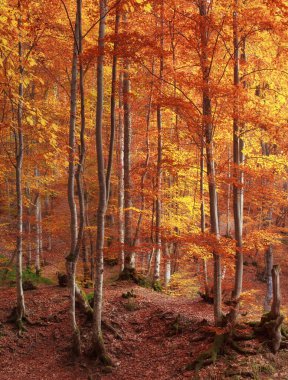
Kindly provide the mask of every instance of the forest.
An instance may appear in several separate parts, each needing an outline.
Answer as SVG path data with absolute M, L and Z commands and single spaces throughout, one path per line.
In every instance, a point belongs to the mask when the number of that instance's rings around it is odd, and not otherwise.
M 80 380 L 113 379 L 117 380 L 246 379 L 288 379 L 288 262 L 286 258 L 288 239 L 288 0 L 0 0 L 0 375 L 1 380 L 47 379 Z

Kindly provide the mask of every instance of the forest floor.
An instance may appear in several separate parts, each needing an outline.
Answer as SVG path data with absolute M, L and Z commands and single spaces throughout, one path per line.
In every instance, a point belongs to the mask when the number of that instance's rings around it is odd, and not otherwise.
M 205 303 L 198 297 L 191 298 L 168 295 L 143 288 L 131 283 L 106 279 L 104 310 L 104 335 L 107 348 L 113 362 L 113 367 L 102 367 L 94 360 L 87 355 L 91 329 L 91 324 L 81 312 L 78 313 L 83 341 L 84 355 L 79 359 L 73 359 L 70 349 L 69 304 L 68 290 L 54 285 L 41 285 L 35 290 L 25 292 L 27 308 L 32 325 L 27 325 L 27 331 L 22 337 L 18 336 L 14 325 L 5 322 L 15 303 L 15 288 L 2 288 L 0 303 L 0 380 L 40 380 L 44 379 L 83 380 L 113 379 L 117 380 L 156 379 L 162 380 L 175 379 L 240 379 L 244 378 L 259 379 L 288 379 L 288 350 L 282 350 L 276 356 L 271 353 L 264 343 L 255 340 L 244 343 L 258 349 L 256 355 L 244 356 L 230 350 L 213 365 L 202 369 L 198 374 L 184 368 L 195 360 L 201 352 L 207 350 L 212 340 L 208 333 L 201 339 L 200 329 L 205 325 L 213 322 L 213 306 Z M 257 319 L 255 313 L 251 314 L 251 298 L 243 307 L 242 312 L 247 320 Z M 125 299 L 121 295 L 132 290 L 136 297 Z M 253 286 L 263 291 L 265 285 L 254 282 Z M 246 273 L 252 272 L 256 269 L 250 265 Z M 48 266 L 46 272 L 54 271 Z

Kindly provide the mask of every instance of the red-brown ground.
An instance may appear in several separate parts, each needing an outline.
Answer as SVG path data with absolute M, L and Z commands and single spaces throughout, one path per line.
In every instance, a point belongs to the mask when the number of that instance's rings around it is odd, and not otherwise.
M 210 345 L 209 339 L 193 342 L 197 336 L 197 325 L 204 319 L 213 323 L 213 307 L 201 301 L 198 296 L 194 300 L 183 297 L 174 297 L 137 286 L 131 283 L 110 281 L 106 279 L 105 291 L 104 318 L 116 331 L 104 328 L 106 346 L 114 364 L 113 368 L 104 368 L 87 355 L 91 333 L 91 323 L 79 312 L 79 319 L 83 340 L 84 353 L 81 359 L 73 359 L 70 349 L 69 302 L 67 289 L 56 286 L 41 286 L 36 290 L 25 292 L 27 307 L 31 321 L 37 324 L 27 326 L 28 331 L 22 337 L 18 337 L 14 325 L 5 322 L 15 303 L 15 289 L 9 288 L 1 289 L 0 310 L 0 380 L 78 379 L 82 380 L 93 379 L 121 380 L 148 379 L 171 380 L 196 378 L 194 372 L 184 370 L 186 365 L 191 362 Z M 200 371 L 200 379 L 240 379 L 244 378 L 265 379 L 288 379 L 288 371 L 286 367 L 288 353 L 284 350 L 275 356 L 270 353 L 255 340 L 251 345 L 261 349 L 257 355 L 247 357 L 231 352 L 217 361 L 217 363 Z M 262 302 L 265 285 L 255 279 L 255 268 L 251 264 L 245 268 L 245 282 L 259 292 L 244 300 L 242 312 L 249 313 L 244 317 L 251 320 L 259 318 L 262 312 Z M 122 294 L 133 289 L 136 297 L 129 300 L 123 299 Z M 287 285 L 285 270 L 282 276 L 282 288 L 285 289 Z M 46 274 L 54 274 L 54 265 L 46 268 Z M 283 305 L 287 306 L 286 291 L 283 295 Z M 258 298 L 259 309 L 254 306 Z

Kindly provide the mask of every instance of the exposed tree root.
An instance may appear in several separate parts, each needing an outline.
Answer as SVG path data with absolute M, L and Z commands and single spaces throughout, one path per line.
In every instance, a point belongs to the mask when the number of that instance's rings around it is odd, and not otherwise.
M 238 353 L 244 355 L 254 355 L 258 352 L 254 351 L 248 350 L 241 347 L 240 347 L 232 338 L 229 342 L 230 347 L 236 351 Z
M 255 339 L 256 336 L 254 332 L 252 334 L 248 335 L 244 336 L 246 335 L 241 335 L 233 334 L 233 340 L 236 341 L 247 341 Z
M 105 347 L 102 335 L 95 337 L 93 337 L 92 346 L 91 353 L 90 351 L 91 356 L 97 359 L 105 366 L 110 366 L 113 364 L 111 359 L 107 353 Z
M 199 355 L 199 356 L 193 363 L 189 364 L 186 368 L 188 370 L 194 370 L 198 371 L 205 366 L 209 365 L 216 362 L 218 355 L 223 354 L 228 335 L 227 333 L 223 333 L 225 334 L 215 335 L 214 341 L 211 347 L 206 351 Z
M 25 331 L 26 333 L 27 331 L 27 330 L 24 324 L 24 322 L 29 322 L 28 317 L 24 315 L 23 316 L 21 312 L 20 314 L 17 307 L 14 307 L 11 312 L 6 321 L 8 323 L 14 323 L 16 326 L 18 330 L 18 336 L 21 337 Z
M 187 366 L 187 370 L 192 370 L 199 371 L 203 367 L 215 363 L 218 357 L 226 353 L 227 349 L 231 349 L 242 355 L 253 355 L 257 352 L 240 347 L 236 341 L 249 340 L 253 339 L 254 335 L 252 334 L 249 336 L 242 336 L 238 335 L 232 330 L 228 331 L 226 330 L 221 334 L 215 334 L 213 342 L 209 349 L 201 354 L 199 356 L 195 361 Z M 195 342 L 206 339 L 204 333 L 196 339 L 191 341 Z
M 269 338 L 270 343 L 272 351 L 275 353 L 279 350 L 281 346 L 282 334 L 283 329 L 281 327 L 284 320 L 284 316 L 283 315 L 279 315 L 275 318 L 273 314 L 270 312 L 263 315 L 260 322 L 254 326 L 254 330 L 257 335 L 262 335 Z M 286 330 L 285 333 L 287 334 Z
M 76 357 L 80 356 L 81 354 L 81 341 L 80 330 L 77 328 L 76 328 L 73 333 L 72 340 L 72 350 Z
M 101 323 L 103 328 L 113 333 L 117 339 L 122 340 L 123 340 L 123 338 L 121 334 L 119 334 L 119 332 L 107 321 L 102 319 Z

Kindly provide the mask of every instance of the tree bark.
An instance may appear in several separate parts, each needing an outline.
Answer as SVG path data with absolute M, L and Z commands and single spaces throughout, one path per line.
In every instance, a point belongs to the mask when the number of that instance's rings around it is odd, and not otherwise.
M 41 268 L 41 244 L 40 242 L 41 238 L 40 221 L 41 205 L 41 201 L 40 194 L 38 194 L 37 197 L 35 208 L 36 231 L 36 244 L 35 263 L 35 271 L 37 276 L 40 276 Z
M 118 139 L 119 145 L 119 170 L 118 181 L 119 187 L 118 198 L 119 220 L 119 243 L 120 247 L 119 254 L 120 272 L 124 271 L 124 261 L 125 263 L 124 247 L 125 227 L 124 220 L 124 130 L 122 113 L 123 109 L 123 73 L 120 73 L 119 86 L 119 135 Z
M 115 138 L 116 120 L 116 87 L 117 71 L 118 51 L 117 53 L 118 43 L 119 26 L 120 18 L 120 11 L 117 5 L 116 12 L 115 20 L 114 41 L 113 53 L 112 72 L 112 76 L 111 97 L 110 104 L 111 108 L 110 121 L 110 141 L 108 163 L 107 168 L 106 179 L 106 183 L 107 203 L 109 202 L 110 192 L 110 182 L 112 170 L 113 161 L 114 145 Z
M 15 134 L 16 176 L 16 186 L 17 208 L 17 244 L 16 251 L 17 249 L 16 264 L 16 280 L 17 302 L 17 323 L 20 330 L 22 329 L 22 322 L 25 317 L 25 305 L 22 281 L 22 270 L 23 248 L 23 205 L 22 182 L 22 176 L 23 158 L 24 148 L 23 127 L 22 123 L 23 115 L 23 98 L 24 92 L 23 81 L 24 71 L 22 63 L 23 59 L 22 35 L 21 34 L 22 21 L 20 16 L 18 21 L 19 39 L 18 45 L 19 67 L 18 105 L 17 106 L 17 130 Z M 18 6 L 21 15 L 21 3 L 19 0 Z
M 205 210 L 204 186 L 204 171 L 205 159 L 204 155 L 205 139 L 204 131 L 202 129 L 201 141 L 200 162 L 200 200 L 201 204 L 200 208 L 201 214 L 201 233 L 204 234 L 205 232 L 205 225 L 206 221 Z M 207 260 L 205 257 L 203 260 L 203 274 L 204 286 L 205 294 L 208 298 L 209 292 L 208 276 L 207 265 Z
M 164 282 L 164 286 L 167 288 L 170 282 L 171 276 L 171 263 L 170 248 L 168 243 L 166 241 L 165 246 L 165 265 Z
M 241 150 L 239 132 L 240 134 L 239 121 L 239 87 L 240 83 L 239 72 L 239 48 L 238 25 L 238 0 L 234 0 L 233 23 L 233 34 L 234 56 L 234 88 L 233 133 L 233 156 L 234 170 L 233 193 L 233 205 L 235 238 L 236 242 L 236 257 L 235 280 L 233 296 L 236 300 L 240 297 L 242 291 L 243 275 L 243 261 L 242 242 L 243 216 L 241 194 L 243 191 L 241 187 L 242 185 L 240 170 L 241 158 Z
M 152 78 L 151 87 L 148 103 L 148 107 L 146 119 L 146 136 L 145 140 L 146 144 L 146 149 L 145 168 L 141 177 L 141 204 L 140 211 L 135 232 L 133 243 L 133 246 L 135 246 L 139 236 L 142 221 L 143 217 L 143 212 L 145 209 L 145 193 L 144 195 L 145 187 L 145 182 L 148 170 L 148 168 L 150 160 L 150 138 L 149 134 L 150 130 L 150 126 L 152 106 L 152 99 L 154 83 L 153 79 Z M 154 73 L 154 60 L 153 58 L 152 67 L 152 76 Z
M 213 139 L 212 111 L 211 107 L 210 82 L 210 63 L 207 55 L 208 45 L 209 28 L 208 24 L 209 20 L 208 15 L 208 0 L 201 0 L 200 5 L 201 26 L 200 30 L 201 36 L 201 65 L 203 80 L 202 102 L 203 106 L 203 128 L 205 136 L 206 150 L 207 170 L 209 194 L 210 218 L 210 227 L 212 233 L 218 241 L 220 237 L 218 213 L 218 206 L 216 180 L 216 176 L 214 156 Z M 221 277 L 221 257 L 215 249 L 213 253 L 214 265 L 214 315 L 215 325 L 221 325 L 223 316 L 222 311 L 222 300 Z
M 265 259 L 266 265 L 265 264 L 266 276 L 265 275 L 266 279 L 267 288 L 264 303 L 264 311 L 268 312 L 269 310 L 269 306 L 273 297 L 273 288 L 272 283 L 273 285 L 272 279 L 273 259 L 273 250 L 272 245 L 268 245 L 270 246 L 266 249 L 265 255 Z
M 76 317 L 75 295 L 76 283 L 76 276 L 77 254 L 76 250 L 78 233 L 78 221 L 75 197 L 75 131 L 76 123 L 77 101 L 77 66 L 79 51 L 79 23 L 81 0 L 77 0 L 77 6 L 75 26 L 72 64 L 71 80 L 70 99 L 70 111 L 69 134 L 69 156 L 68 179 L 68 201 L 70 212 L 70 252 L 66 259 L 66 265 L 69 282 L 70 302 L 70 310 L 72 333 L 72 348 L 77 355 L 81 354 L 81 347 L 80 332 L 77 324 Z
M 99 52 L 97 60 L 97 94 L 96 117 L 96 147 L 97 161 L 98 177 L 99 193 L 98 198 L 97 221 L 96 255 L 96 268 L 94 294 L 93 323 L 92 350 L 93 355 L 105 363 L 109 363 L 110 359 L 107 356 L 103 339 L 101 326 L 102 314 L 103 288 L 104 256 L 103 258 L 105 224 L 105 217 L 107 206 L 107 191 L 105 173 L 102 132 L 103 120 L 104 86 L 104 46 L 106 15 L 106 0 L 99 0 L 100 12 L 100 18 L 99 27 L 98 46 Z
M 158 131 L 157 140 L 157 164 L 156 185 L 157 197 L 156 195 L 155 220 L 155 229 L 156 227 L 155 240 L 156 245 L 155 254 L 154 281 L 155 282 L 159 281 L 160 275 L 160 267 L 162 247 L 161 229 L 162 207 L 161 193 L 162 189 L 162 149 L 163 143 L 162 120 L 162 116 L 161 107 L 158 99 L 157 110 L 157 133 Z M 161 26 L 160 49 L 161 53 L 160 58 L 160 68 L 159 72 L 160 88 L 160 96 L 161 94 L 162 82 L 163 78 L 164 62 L 163 52 L 164 46 L 164 4 L 163 0 L 161 2 Z
M 124 245 L 125 249 L 124 274 L 135 273 L 135 261 L 136 257 L 132 244 L 132 203 L 131 192 L 132 188 L 131 183 L 131 143 L 132 135 L 130 94 L 131 90 L 130 75 L 130 68 L 129 59 L 125 57 L 124 60 L 123 92 L 124 123 L 124 203 L 125 211 L 124 215 L 125 223 L 125 234 L 124 239 L 125 243 Z M 126 32 L 127 30 L 127 17 L 125 13 L 123 19 Z

